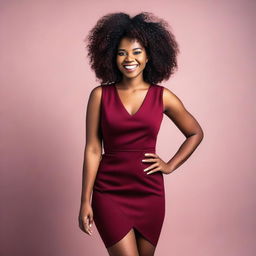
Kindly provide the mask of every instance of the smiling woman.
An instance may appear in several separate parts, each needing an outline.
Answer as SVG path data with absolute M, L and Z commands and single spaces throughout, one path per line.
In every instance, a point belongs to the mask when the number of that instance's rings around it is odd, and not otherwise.
M 178 46 L 165 21 L 157 18 L 149 13 L 140 13 L 132 18 L 124 13 L 114 13 L 102 17 L 91 31 L 88 37 L 88 47 L 91 66 L 97 77 L 102 83 L 91 91 L 88 104 L 86 120 L 86 141 L 83 171 L 83 179 L 81 205 L 79 216 L 79 226 L 87 234 L 92 235 L 91 227 L 94 222 L 108 252 L 112 256 L 141 255 L 153 256 L 159 239 L 165 215 L 165 192 L 163 175 L 172 173 L 179 166 L 191 155 L 202 139 L 202 131 L 198 123 L 185 108 L 180 100 L 168 89 L 156 83 L 169 78 L 177 67 L 176 56 L 178 52 Z M 157 136 L 165 113 L 172 120 L 187 138 L 177 153 L 167 162 L 163 161 L 156 152 Z M 105 148 L 102 155 L 102 143 Z
M 130 74 L 134 77 L 140 75 L 144 69 L 148 61 L 147 53 L 146 52 L 143 46 L 137 40 L 128 38 L 129 37 L 125 37 L 123 38 L 122 38 L 119 44 L 117 56 L 116 61 L 118 69 L 122 72 L 123 75 L 130 77 L 129 74 Z
M 150 84 L 153 83 L 158 83 L 164 80 L 168 80 L 178 67 L 176 57 L 179 52 L 178 43 L 177 43 L 169 25 L 166 21 L 153 15 L 152 13 L 146 12 L 141 13 L 131 18 L 128 14 L 120 12 L 121 13 L 111 13 L 102 17 L 92 29 L 84 40 L 87 44 L 88 55 L 90 64 L 101 84 L 120 83 L 123 77 L 123 74 L 121 70 L 125 70 L 125 68 L 120 69 L 117 65 L 115 56 L 122 61 L 127 55 L 127 58 L 144 55 L 148 56 L 148 62 L 143 72 L 144 81 Z M 122 38 L 133 40 L 136 40 L 137 43 L 132 46 L 132 48 L 127 49 L 124 44 L 119 45 Z M 139 64 L 130 60 L 127 64 Z

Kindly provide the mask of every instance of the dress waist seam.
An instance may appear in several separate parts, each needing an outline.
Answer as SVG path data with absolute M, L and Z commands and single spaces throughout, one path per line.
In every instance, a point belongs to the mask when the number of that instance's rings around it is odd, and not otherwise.
M 156 148 L 154 147 L 148 147 L 146 148 L 141 148 L 137 149 L 139 148 L 131 149 L 112 149 L 110 150 L 106 149 L 104 153 L 121 152 L 127 152 L 131 151 L 134 152 L 138 152 L 150 150 L 151 151 L 155 151 Z

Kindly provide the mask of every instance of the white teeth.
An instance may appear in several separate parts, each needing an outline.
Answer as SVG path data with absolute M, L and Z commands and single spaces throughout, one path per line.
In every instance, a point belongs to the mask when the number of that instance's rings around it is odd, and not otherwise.
M 137 67 L 137 65 L 131 65 L 127 66 L 125 65 L 123 66 L 127 69 L 133 69 Z

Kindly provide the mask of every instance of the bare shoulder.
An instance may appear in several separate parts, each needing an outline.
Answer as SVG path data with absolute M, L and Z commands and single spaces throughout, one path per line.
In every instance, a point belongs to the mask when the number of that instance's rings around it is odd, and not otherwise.
M 168 114 L 180 112 L 185 110 L 185 107 L 182 102 L 180 98 L 173 92 L 169 89 L 163 86 L 164 87 L 163 92 L 163 99 L 164 109 L 164 113 L 170 113 Z
M 203 136 L 203 131 L 201 127 L 195 118 L 185 107 L 183 103 L 179 98 L 177 95 L 167 88 L 164 87 L 163 95 L 164 113 L 164 114 L 170 118 L 184 135 L 184 136 L 188 137 L 197 133 L 199 133 Z
M 100 101 L 102 93 L 102 87 L 103 86 L 99 85 L 95 87 L 91 90 L 90 94 L 89 98 L 90 96 L 90 100 Z
M 103 86 L 99 85 L 95 87 L 91 90 L 91 91 L 89 95 L 88 104 L 87 102 L 88 106 L 88 111 L 93 113 L 95 114 L 95 110 L 98 110 L 99 112 L 101 102 L 102 92 L 102 87 Z

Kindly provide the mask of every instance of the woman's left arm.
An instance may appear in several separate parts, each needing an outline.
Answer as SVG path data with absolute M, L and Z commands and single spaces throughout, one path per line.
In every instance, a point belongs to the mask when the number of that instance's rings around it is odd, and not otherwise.
M 179 98 L 172 92 L 168 88 L 164 88 L 163 94 L 164 114 L 170 118 L 178 128 L 184 135 L 186 139 L 180 147 L 176 153 L 166 164 L 168 165 L 169 173 L 173 172 L 176 169 L 181 165 L 188 159 L 198 146 L 201 142 L 204 136 L 203 130 L 197 121 L 192 115 L 192 114 L 188 112 L 183 104 Z
M 163 96 L 163 102 L 164 114 L 168 116 L 174 123 L 183 134 L 186 138 L 185 140 L 176 153 L 168 162 L 164 162 L 157 154 L 149 153 L 145 155 L 151 158 L 148 158 L 141 161 L 146 162 L 152 162 L 154 163 L 143 171 L 147 171 L 147 174 L 151 174 L 157 171 L 161 171 L 165 174 L 169 174 L 171 173 L 186 161 L 195 150 L 201 142 L 204 136 L 203 130 L 195 118 L 188 112 L 179 98 L 172 92 L 167 88 L 164 87 Z

